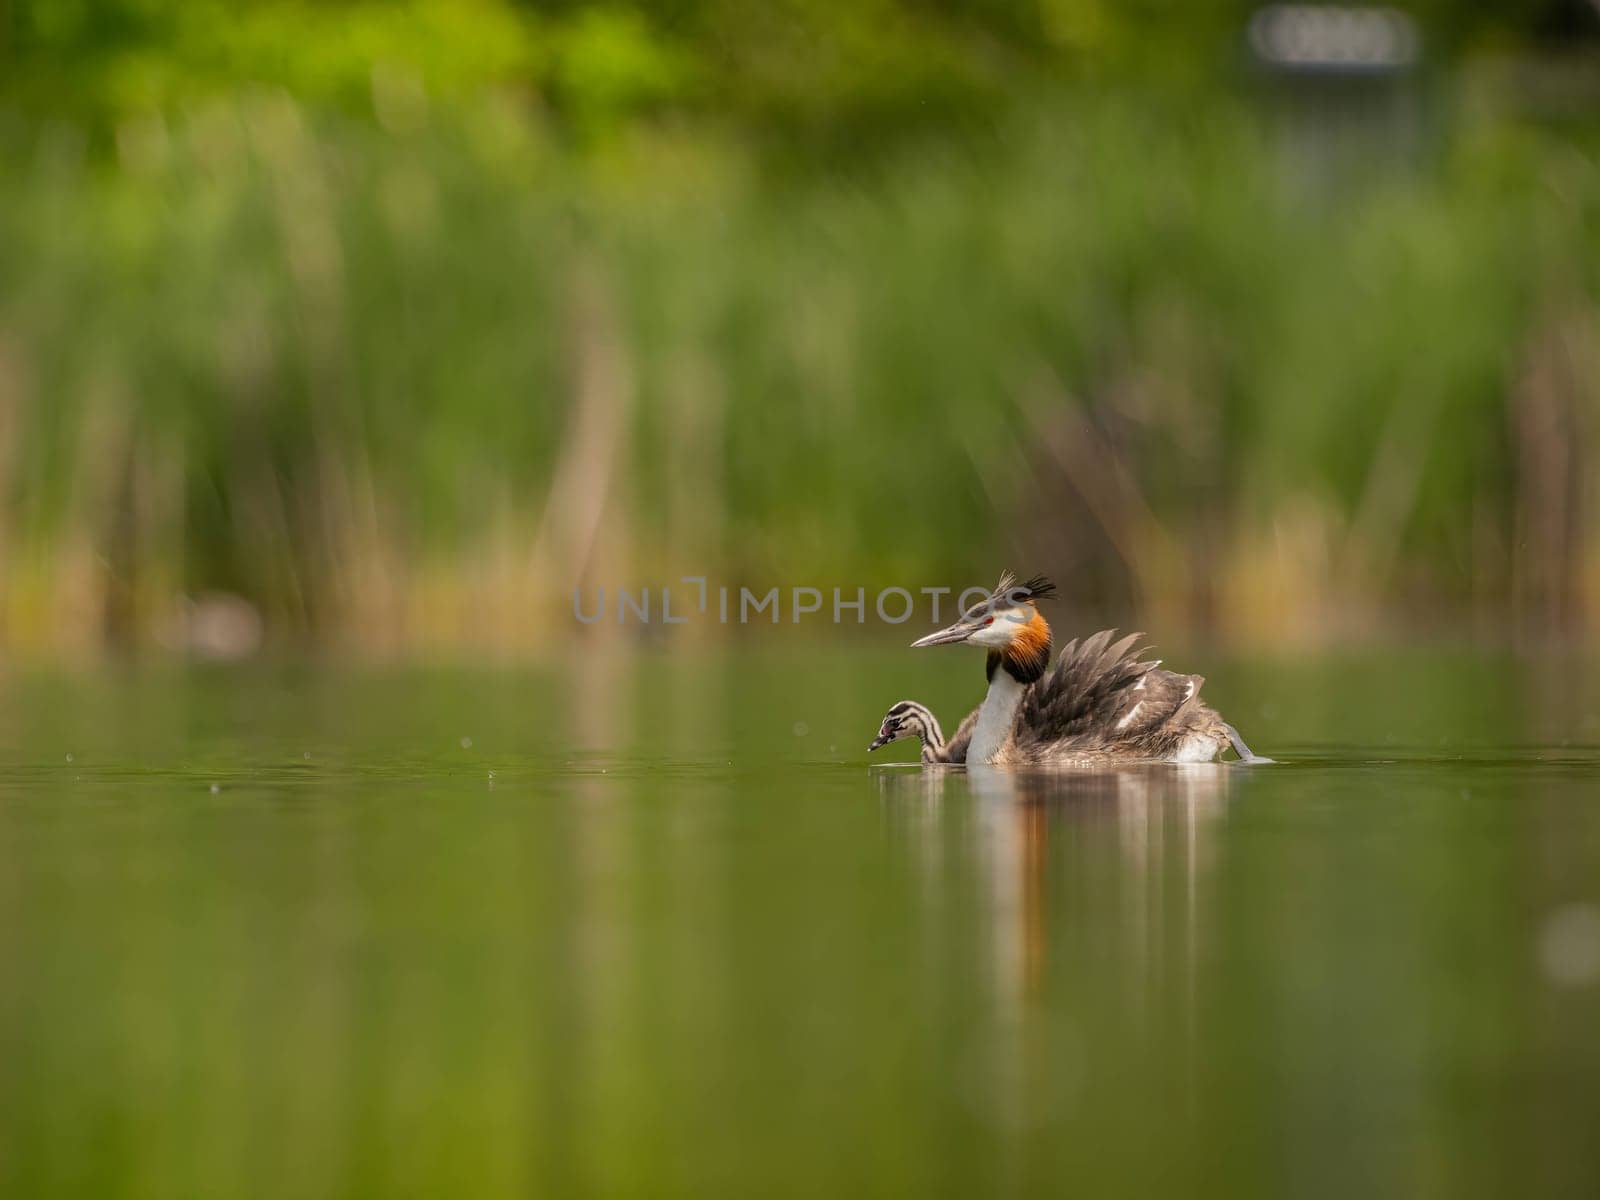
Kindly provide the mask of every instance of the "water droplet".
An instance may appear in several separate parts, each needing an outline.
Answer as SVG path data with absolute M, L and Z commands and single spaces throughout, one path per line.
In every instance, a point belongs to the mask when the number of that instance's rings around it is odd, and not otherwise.
M 74 762 L 74 755 L 68 752 L 65 757 L 65 761 L 68 763 Z
M 809 727 L 807 723 L 803 721 L 796 721 L 792 727 L 794 735 L 798 737 L 806 737 L 809 733 Z
M 470 749 L 473 744 L 472 738 L 468 736 L 464 736 L 460 738 L 459 743 L 462 749 Z
M 312 758 L 311 752 L 307 751 L 303 753 L 303 759 L 308 761 Z
M 210 785 L 209 791 L 211 795 L 216 795 L 220 793 L 220 786 L 214 783 Z

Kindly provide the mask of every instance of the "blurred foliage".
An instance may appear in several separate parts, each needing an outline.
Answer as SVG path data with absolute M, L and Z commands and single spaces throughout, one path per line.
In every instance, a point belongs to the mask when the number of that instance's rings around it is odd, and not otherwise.
M 164 636 L 176 597 L 219 588 L 248 597 L 276 630 L 396 638 L 537 637 L 529 596 L 560 597 L 573 579 L 716 570 L 731 579 L 987 577 L 999 557 L 1069 571 L 1076 595 L 1160 622 L 1300 634 L 1411 599 L 1571 622 L 1600 598 L 1600 554 L 1591 551 L 1597 197 L 1593 121 L 1540 124 L 1451 64 L 1468 47 L 1513 47 L 1600 22 L 1585 0 L 1480 8 L 1457 0 L 1418 3 L 1436 71 L 1354 95 L 1242 87 L 1244 0 L 1168 5 L 1091 0 L 816 0 L 611 3 L 0 0 L 0 639 L 69 645 Z
M 96 171 L 67 132 L 46 136 L 1 182 L 0 389 L 8 425 L 0 481 L 10 499 L 0 542 L 10 637 L 51 640 L 158 630 L 174 594 L 224 587 L 255 600 L 276 629 L 521 637 L 542 626 L 529 596 L 560 602 L 573 578 L 670 578 L 691 568 L 749 580 L 963 578 L 1018 555 L 1071 569 L 1076 595 L 1132 605 L 1162 621 L 1288 632 L 1410 597 L 1504 605 L 1524 576 L 1540 600 L 1545 557 L 1543 481 L 1592 459 L 1591 366 L 1549 380 L 1543 345 L 1594 331 L 1600 204 L 1594 160 L 1551 136 L 1493 121 L 1467 128 L 1432 164 L 1349 187 L 1334 204 L 1307 203 L 1298 151 L 1234 104 L 1184 114 L 1108 95 L 1020 121 L 986 147 L 919 148 L 865 168 L 771 186 L 742 154 L 695 137 L 651 137 L 582 171 L 512 108 L 438 109 L 402 90 L 389 133 L 269 95 L 122 126 L 116 172 Z
M 512 87 L 561 117 L 561 126 L 589 135 L 640 113 L 673 109 L 826 140 L 858 141 L 888 129 L 972 120 L 1014 98 L 1019 82 L 1137 80 L 1148 89 L 1212 83 L 1238 63 L 1252 0 L 789 0 L 757 5 L 738 0 L 136 0 L 0 0 L 0 95 L 35 112 L 65 113 L 100 124 L 252 85 L 283 86 L 308 103 L 361 106 L 375 70 L 415 77 L 435 96 L 458 95 L 485 87 Z M 1588 0 L 1523 0 L 1489 7 L 1466 0 L 1415 0 L 1408 4 L 1440 51 L 1471 44 L 1510 44 L 1583 23 Z

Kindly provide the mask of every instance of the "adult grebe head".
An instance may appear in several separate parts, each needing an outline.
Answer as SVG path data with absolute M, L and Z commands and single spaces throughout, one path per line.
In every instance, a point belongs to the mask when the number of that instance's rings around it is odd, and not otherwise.
M 1048 664 L 1051 648 L 1051 629 L 1035 603 L 1054 594 L 1054 585 L 1041 575 L 1020 584 L 1008 571 L 989 598 L 967 609 L 959 619 L 944 629 L 915 641 L 913 647 L 968 643 L 990 650 L 990 674 L 1001 665 L 1015 678 L 1024 683 L 1038 680 Z

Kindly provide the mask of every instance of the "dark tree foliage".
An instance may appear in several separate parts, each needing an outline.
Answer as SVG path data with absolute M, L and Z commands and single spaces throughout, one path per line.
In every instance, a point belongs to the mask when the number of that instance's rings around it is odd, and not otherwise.
M 25 110 L 101 122 L 252 83 L 283 86 L 312 102 L 359 106 L 367 101 L 374 66 L 408 72 L 438 94 L 497 85 L 518 88 L 567 126 L 588 132 L 662 110 L 709 114 L 764 129 L 871 137 L 876 130 L 985 115 L 996 101 L 1031 82 L 1059 78 L 1132 79 L 1147 87 L 1178 87 L 1224 79 L 1237 67 L 1242 31 L 1256 4 L 1248 0 L 794 0 L 316 0 L 0 0 L 0 96 Z M 1407 0 L 1437 55 L 1481 44 L 1500 46 L 1592 36 L 1600 22 L 1593 0 Z

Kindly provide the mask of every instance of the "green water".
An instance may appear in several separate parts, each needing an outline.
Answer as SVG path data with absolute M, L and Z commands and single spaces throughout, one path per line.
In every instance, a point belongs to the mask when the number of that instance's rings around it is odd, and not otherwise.
M 816 648 L 793 652 L 585 658 L 511 670 L 11 671 L 0 676 L 0 1195 L 26 1197 L 1036 1196 L 1596 1196 L 1600 1171 L 1600 698 L 1580 663 L 1411 654 L 1300 664 L 1183 660 L 1211 677 L 1206 691 L 1275 767 L 1154 768 L 1049 777 L 920 772 L 903 744 L 868 760 L 864 748 L 889 702 L 920 697 L 953 721 L 982 689 L 981 666 L 962 657 Z

